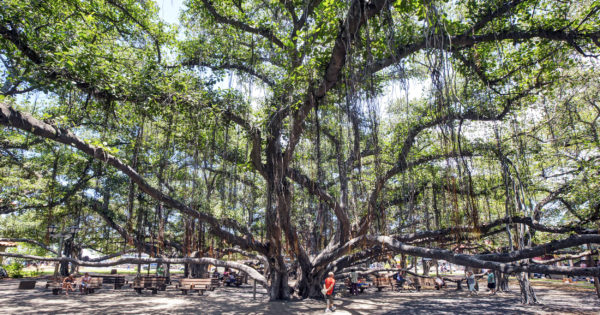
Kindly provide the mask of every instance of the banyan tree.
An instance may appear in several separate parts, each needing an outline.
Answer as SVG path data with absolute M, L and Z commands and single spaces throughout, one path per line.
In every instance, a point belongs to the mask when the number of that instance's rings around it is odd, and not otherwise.
M 385 260 L 393 256 L 430 258 L 518 277 L 524 303 L 537 302 L 529 283 L 528 272 L 599 277 L 599 267 L 562 267 L 533 262 L 532 258 L 553 253 L 560 254 L 553 262 L 575 256 L 598 256 L 593 244 L 599 244 L 598 162 L 600 143 L 597 130 L 600 114 L 597 56 L 600 52 L 600 5 L 597 1 L 503 0 L 485 1 L 367 0 L 330 1 L 310 0 L 254 1 L 232 0 L 187 0 L 177 25 L 162 21 L 154 1 L 106 0 L 7 1 L 0 3 L 0 57 L 3 61 L 0 106 L 0 213 L 4 214 L 0 237 L 26 240 L 44 253 L 50 253 L 47 225 L 79 223 L 83 230 L 72 255 L 57 259 L 84 266 L 112 264 L 76 256 L 86 247 L 113 257 L 125 252 L 147 253 L 152 258 L 120 260 L 124 262 L 186 263 L 192 266 L 212 265 L 240 268 L 266 287 L 272 299 L 317 297 L 326 272 L 343 273 L 369 262 Z M 258 260 L 265 265 L 264 274 L 230 259 L 234 255 Z M 294 288 L 289 287 L 287 275 L 294 270 L 298 277 Z

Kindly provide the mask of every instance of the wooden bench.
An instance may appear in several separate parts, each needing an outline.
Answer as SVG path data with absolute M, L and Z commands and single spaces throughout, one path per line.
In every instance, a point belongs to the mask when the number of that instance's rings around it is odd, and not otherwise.
M 410 280 L 409 284 L 408 282 L 409 287 L 411 286 L 418 292 L 420 291 L 422 287 L 421 280 L 417 277 L 412 277 Z
M 121 289 L 125 284 L 126 283 L 125 278 L 124 276 L 119 276 L 115 275 L 113 276 L 102 276 L 102 283 L 108 284 L 112 284 L 114 285 L 114 289 Z
M 395 283 L 393 282 L 391 278 L 387 277 L 376 277 L 373 282 L 378 291 L 382 291 L 382 289 L 387 288 L 391 288 L 389 289 L 394 290 Z
M 435 280 L 436 279 L 430 278 L 421 278 L 420 283 L 422 287 L 422 288 L 429 289 L 433 289 L 436 287 Z
M 63 278 L 61 277 L 49 277 L 47 280 L 45 287 L 47 289 L 49 288 L 52 283 L 57 282 L 62 283 Z
M 62 277 L 49 277 L 47 281 L 45 287 L 52 290 L 53 295 L 57 295 L 62 292 L 62 283 L 64 278 Z
M 224 278 L 223 282 L 228 286 L 234 285 L 237 287 L 241 286 L 243 282 L 243 276 L 237 275 L 235 275 L 235 279 L 231 279 L 227 277 L 225 278 Z
M 211 278 L 211 290 L 214 290 L 214 288 L 220 287 L 222 283 L 218 278 Z
M 49 282 L 46 284 L 46 288 L 48 288 L 52 290 L 53 295 L 57 295 L 62 292 L 62 281 L 59 282 L 55 281 L 51 281 L 53 282 Z
M 156 294 L 158 290 L 164 291 L 166 288 L 166 281 L 167 281 L 166 277 L 146 276 L 134 279 L 133 286 L 134 290 L 139 294 L 141 294 L 143 289 L 147 289 L 152 291 L 152 294 Z
M 86 287 L 81 286 L 81 282 L 82 278 L 77 279 L 76 283 L 78 283 L 83 290 L 84 295 L 85 294 L 94 293 L 96 289 L 98 289 L 102 288 L 103 279 L 101 278 L 95 277 L 91 277 L 90 281 Z
M 192 291 L 194 290 L 198 291 L 199 295 L 203 295 L 204 291 L 209 290 L 213 290 L 214 288 L 212 284 L 212 279 L 208 278 L 198 278 L 194 279 L 186 278 L 180 280 L 180 289 L 183 295 L 187 295 L 188 291 Z

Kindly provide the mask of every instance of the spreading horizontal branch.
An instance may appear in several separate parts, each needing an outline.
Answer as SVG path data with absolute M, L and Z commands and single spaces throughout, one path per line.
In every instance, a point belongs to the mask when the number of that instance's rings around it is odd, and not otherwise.
M 577 48 L 576 41 L 584 39 L 591 40 L 597 40 L 600 36 L 600 31 L 591 32 L 573 31 L 566 29 L 557 30 L 549 28 L 541 28 L 526 30 L 513 28 L 479 35 L 473 35 L 469 33 L 459 35 L 448 38 L 447 34 L 441 34 L 426 38 L 423 38 L 418 41 L 402 46 L 396 51 L 394 55 L 375 61 L 369 68 L 369 73 L 374 73 L 380 71 L 421 50 L 428 48 L 437 48 L 450 51 L 454 51 L 474 46 L 475 44 L 489 42 L 498 42 L 506 40 L 527 40 L 537 38 L 541 38 L 556 41 L 564 41 Z M 438 47 L 428 47 L 429 42 L 439 42 L 443 44 Z
M 533 264 L 509 263 L 498 262 L 498 260 L 509 261 L 515 261 L 541 255 L 528 249 L 504 254 L 498 254 L 493 257 L 482 255 L 478 255 L 458 254 L 448 250 L 419 247 L 405 244 L 394 239 L 388 236 L 363 236 L 361 241 L 368 245 L 379 245 L 383 244 L 391 250 L 400 253 L 421 257 L 436 259 L 442 259 L 455 264 L 469 267 L 491 269 L 509 274 L 519 272 L 527 272 L 547 274 L 559 274 L 581 276 L 594 276 L 596 277 L 600 275 L 600 267 L 589 267 L 585 268 L 575 267 L 549 266 Z M 553 250 L 575 246 L 587 243 L 600 243 L 600 235 L 586 235 L 568 239 L 562 241 L 552 242 L 544 246 L 550 253 Z
M 218 64 L 214 64 L 207 62 L 200 61 L 195 58 L 194 60 L 189 60 L 181 64 L 184 66 L 193 66 L 204 67 L 209 68 L 213 70 L 236 70 L 243 73 L 253 76 L 259 79 L 266 84 L 272 87 L 275 87 L 275 82 L 267 75 L 260 73 L 251 67 L 243 64 L 237 64 L 229 62 Z
M 265 277 L 252 267 L 236 262 L 219 260 L 212 258 L 188 258 L 190 257 L 182 258 L 123 258 L 112 261 L 103 261 L 99 262 L 93 261 L 85 261 L 67 257 L 45 257 L 30 255 L 18 254 L 1 252 L 0 256 L 40 261 L 65 262 L 80 266 L 91 267 L 106 267 L 127 264 L 149 264 L 153 263 L 160 264 L 211 264 L 215 266 L 233 268 L 247 273 L 249 277 L 255 280 L 259 284 L 267 288 L 267 281 Z
M 127 249 L 120 252 L 115 253 L 99 257 L 91 259 L 86 260 L 84 261 L 93 262 L 100 262 L 117 257 L 127 254 L 135 252 L 137 252 L 137 249 Z
M 0 243 L 1 241 L 10 242 L 22 242 L 31 244 L 39 247 L 56 255 L 58 255 L 58 253 L 49 247 L 42 243 L 36 240 L 25 238 L 0 238 Z
M 215 8 L 212 4 L 210 0 L 201 0 L 209 12 L 215 19 L 217 22 L 225 24 L 230 25 L 240 30 L 262 36 L 280 48 L 284 49 L 286 47 L 281 40 L 277 38 L 271 29 L 263 28 L 259 28 L 253 27 L 245 23 L 229 18 L 218 13 Z
M 0 124 L 20 129 L 38 136 L 45 138 L 74 147 L 86 154 L 104 163 L 112 166 L 119 170 L 129 177 L 142 191 L 158 201 L 178 210 L 183 213 L 207 223 L 213 227 L 212 232 L 223 238 L 233 244 L 263 252 L 265 251 L 264 245 L 249 237 L 250 234 L 246 227 L 231 219 L 226 219 L 220 220 L 209 214 L 197 211 L 175 199 L 163 193 L 159 190 L 151 185 L 130 166 L 125 163 L 102 148 L 93 146 L 80 139 L 70 131 L 65 129 L 59 128 L 37 119 L 29 114 L 18 111 L 6 104 L 0 102 Z M 246 236 L 245 238 L 239 237 L 229 232 L 225 231 L 222 227 L 228 227 L 240 232 Z
M 578 254 L 570 254 L 562 255 L 558 257 L 552 259 L 544 260 L 534 260 L 534 263 L 541 264 L 552 264 L 557 262 L 566 260 L 582 258 L 583 257 L 592 255 L 596 255 L 598 254 L 598 250 L 587 250 L 589 251 L 585 251 Z

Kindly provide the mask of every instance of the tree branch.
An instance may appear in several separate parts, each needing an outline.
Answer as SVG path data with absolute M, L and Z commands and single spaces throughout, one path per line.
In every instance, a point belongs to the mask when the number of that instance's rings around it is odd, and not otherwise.
M 80 139 L 74 134 L 67 130 L 53 126 L 37 119 L 27 113 L 22 113 L 12 108 L 6 104 L 0 102 L 0 124 L 17 128 L 57 142 L 72 146 L 86 154 L 102 162 L 112 166 L 124 173 L 144 192 L 156 200 L 176 209 L 186 214 L 208 223 L 214 228 L 213 232 L 236 245 L 246 248 L 251 248 L 263 253 L 266 249 L 264 245 L 247 236 L 250 234 L 246 227 L 231 219 L 226 219 L 220 220 L 207 213 L 199 212 L 171 197 L 162 193 L 161 191 L 151 185 L 131 167 L 101 148 L 92 146 Z M 242 238 L 235 235 L 222 229 L 222 227 L 228 227 L 237 230 L 248 237 Z
M 202 0 L 202 2 L 205 6 L 209 12 L 215 19 L 217 22 L 230 25 L 240 30 L 262 36 L 263 37 L 282 49 L 285 49 L 285 46 L 281 40 L 277 38 L 271 29 L 261 28 L 256 28 L 249 25 L 233 19 L 224 16 L 218 13 L 215 8 L 212 4 L 210 0 Z
M 13 242 L 23 242 L 38 246 L 39 247 L 56 255 L 58 255 L 58 253 L 44 244 L 38 241 L 32 239 L 24 238 L 0 238 L 0 241 Z
M 116 260 L 107 262 L 103 261 L 98 262 L 94 261 L 85 261 L 67 257 L 62 257 L 58 258 L 54 257 L 46 257 L 0 252 L 0 256 L 18 258 L 41 261 L 66 262 L 79 266 L 94 267 L 106 267 L 127 264 L 149 264 L 153 263 L 162 264 L 211 264 L 215 266 L 227 267 L 242 271 L 246 273 L 259 284 L 265 287 L 268 286 L 266 278 L 256 270 L 246 265 L 235 262 L 219 260 L 212 258 L 188 258 L 190 257 L 182 258 L 123 258 Z

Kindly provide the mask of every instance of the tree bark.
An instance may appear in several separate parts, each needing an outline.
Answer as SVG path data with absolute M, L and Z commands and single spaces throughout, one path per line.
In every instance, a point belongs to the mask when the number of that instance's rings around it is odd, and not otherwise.
M 530 283 L 528 273 L 524 272 L 520 272 L 517 277 L 519 282 L 520 287 L 521 299 L 521 303 L 530 305 L 538 304 L 539 302 L 535 293 Z

